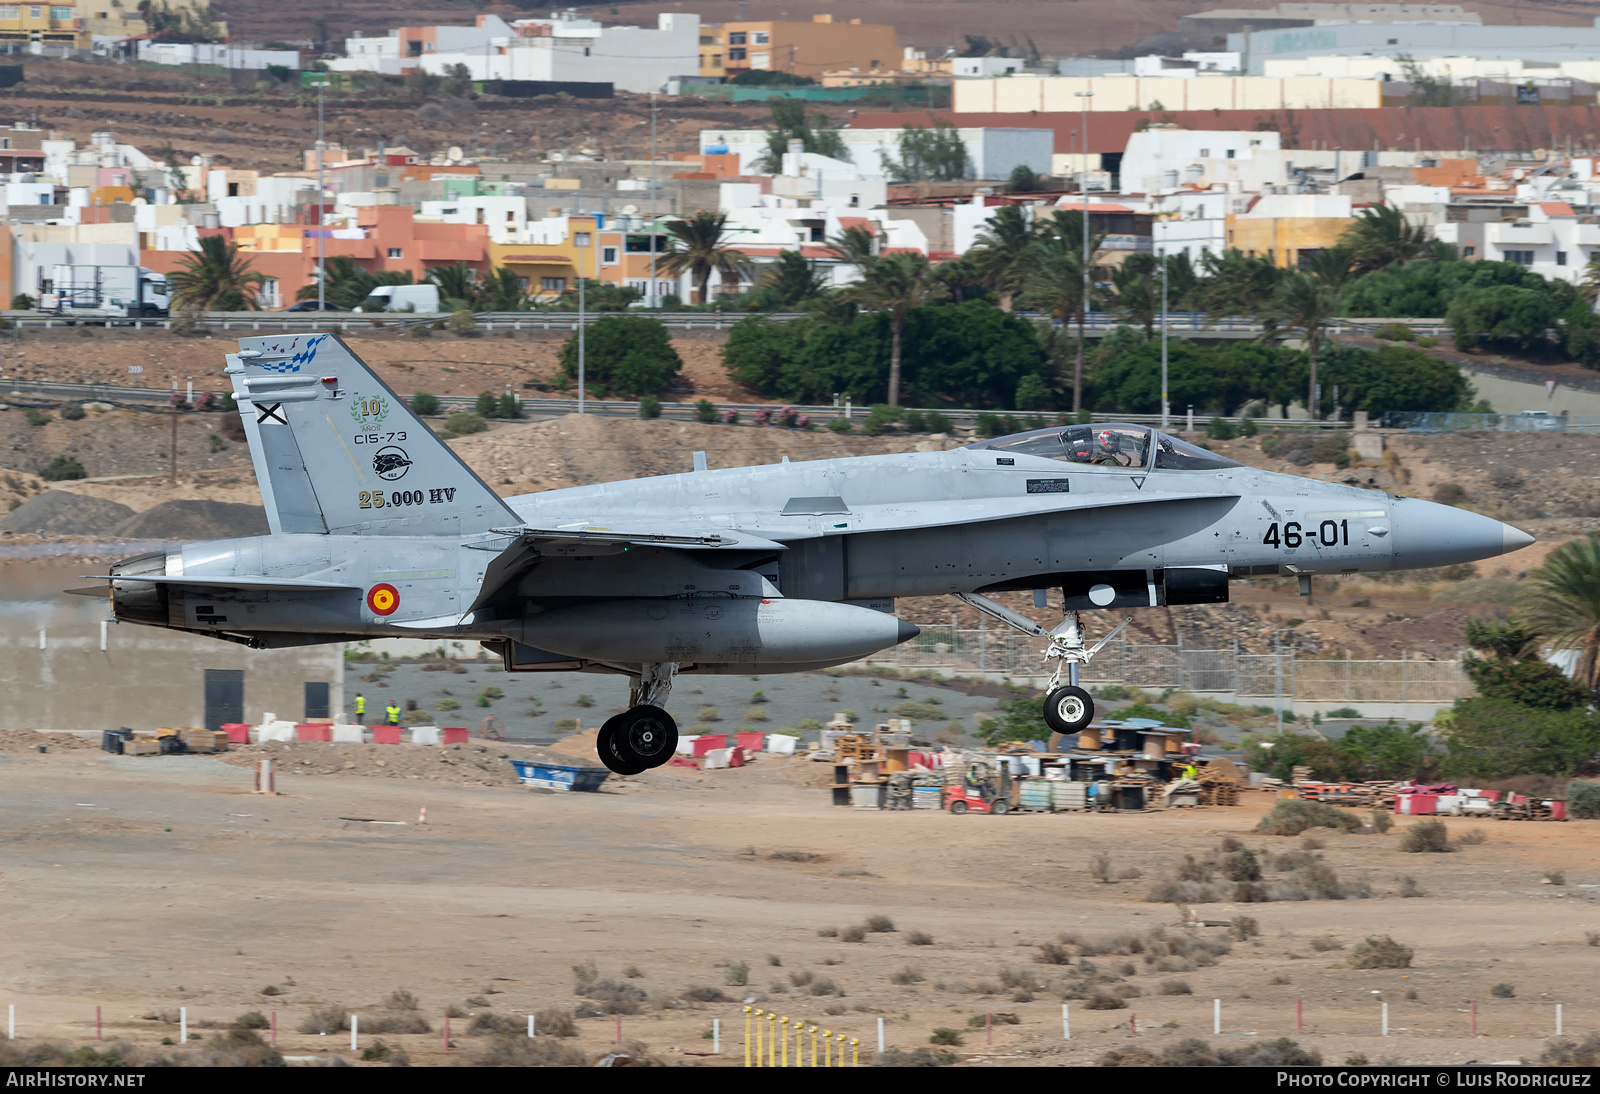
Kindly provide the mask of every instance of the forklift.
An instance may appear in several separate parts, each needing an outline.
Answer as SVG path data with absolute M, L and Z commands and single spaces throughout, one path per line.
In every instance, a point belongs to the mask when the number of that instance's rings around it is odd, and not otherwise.
M 1009 766 L 1000 763 L 998 774 L 991 772 L 987 765 L 975 762 L 967 771 L 960 785 L 947 787 L 945 791 L 945 808 L 955 815 L 964 815 L 970 812 L 1004 815 L 1010 812 L 1012 785 Z

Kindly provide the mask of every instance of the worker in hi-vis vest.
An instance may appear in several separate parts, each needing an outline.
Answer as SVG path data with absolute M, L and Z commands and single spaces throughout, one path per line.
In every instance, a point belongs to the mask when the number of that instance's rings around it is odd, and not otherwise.
M 391 701 L 386 708 L 387 724 L 391 726 L 398 726 L 401 722 L 401 708 L 395 703 Z
M 366 702 L 363 695 L 359 691 L 354 700 L 354 712 L 356 724 L 365 725 Z

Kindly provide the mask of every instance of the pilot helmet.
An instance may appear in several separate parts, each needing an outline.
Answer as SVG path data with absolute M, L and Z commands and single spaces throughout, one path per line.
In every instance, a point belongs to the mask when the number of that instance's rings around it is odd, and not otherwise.
M 1120 449 L 1120 436 L 1115 430 L 1100 430 L 1095 436 L 1099 447 L 1103 452 L 1114 453 Z

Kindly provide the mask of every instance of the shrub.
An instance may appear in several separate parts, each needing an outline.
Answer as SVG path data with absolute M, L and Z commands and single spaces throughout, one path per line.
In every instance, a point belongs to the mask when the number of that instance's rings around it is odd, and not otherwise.
M 87 416 L 80 402 L 69 401 L 62 404 L 58 413 L 63 420 L 72 421 L 81 421 Z
M 1414 953 L 1412 949 L 1396 942 L 1386 935 L 1369 937 L 1352 950 L 1347 960 L 1349 967 L 1357 969 L 1410 968 Z
M 46 424 L 51 420 L 51 416 L 33 407 L 27 407 L 24 411 L 24 416 L 28 425 L 35 427 L 39 427 Z
M 326 1034 L 333 1033 L 349 1028 L 349 1012 L 346 1008 L 335 1006 L 323 1006 L 311 1010 L 297 1026 L 298 1031 L 304 1034 Z
M 1566 876 L 1564 871 L 1558 870 L 1545 872 L 1544 880 L 1551 885 L 1562 886 L 1566 885 Z
M 1222 417 L 1213 417 L 1206 426 L 1205 434 L 1208 439 L 1223 441 L 1232 440 L 1237 435 L 1235 426 Z
M 575 1045 L 565 1044 L 553 1037 L 539 1037 L 531 1039 L 514 1033 L 494 1037 L 472 1061 L 476 1066 L 513 1067 L 584 1067 L 590 1062 L 586 1054 Z
M 829 431 L 840 434 L 847 434 L 853 432 L 853 426 L 850 420 L 843 418 L 836 418 L 828 422 L 826 427 Z
M 727 1002 L 728 998 L 719 988 L 708 986 L 692 986 L 685 989 L 681 994 L 684 999 L 696 1002 Z
M 1600 786 L 1582 779 L 1575 779 L 1568 782 L 1565 791 L 1568 816 L 1575 819 L 1600 819 Z
M 1166 996 L 1189 995 L 1193 994 L 1191 986 L 1186 981 L 1178 979 L 1170 979 L 1161 982 L 1159 987 L 1158 994 Z
M 414 414 L 421 416 L 429 416 L 437 414 L 440 408 L 440 402 L 437 396 L 426 392 L 416 392 L 410 400 L 410 407 Z
M 1576 1067 L 1593 1068 L 1600 1064 L 1600 1033 L 1592 1033 L 1581 1043 L 1562 1040 L 1549 1042 L 1541 1054 L 1539 1062 L 1547 1066 Z
M 469 309 L 461 309 L 452 312 L 446 324 L 449 330 L 459 335 L 470 335 L 476 333 L 476 321 L 474 313 Z
M 482 416 L 475 413 L 463 412 L 457 412 L 449 415 L 445 424 L 445 435 L 450 436 L 456 436 L 480 433 L 488 429 L 487 423 Z
M 931 1044 L 954 1046 L 960 1046 L 964 1044 L 963 1036 L 959 1030 L 947 1027 L 938 1027 L 932 1031 L 929 1040 Z
M 641 419 L 658 419 L 661 415 L 661 402 L 655 395 L 648 394 L 640 397 L 637 416 Z
M 270 1020 L 259 1011 L 251 1011 L 240 1015 L 233 1023 L 234 1027 L 244 1029 L 265 1029 L 270 1028 Z
M 873 933 L 896 933 L 896 928 L 891 918 L 880 914 L 868 916 L 863 925 L 867 931 Z
M 934 944 L 934 940 L 932 936 L 922 931 L 910 931 L 905 937 L 906 944 L 917 946 L 929 946 Z
M 694 405 L 696 420 L 708 424 L 717 422 L 718 413 L 714 404 L 709 399 L 701 398 Z
M 1085 1005 L 1086 1009 L 1093 1010 L 1109 1010 L 1126 1009 L 1127 1003 L 1123 997 L 1100 990 L 1096 990 L 1090 997 Z
M 1460 834 L 1455 841 L 1457 846 L 1476 846 L 1489 842 L 1486 833 L 1480 829 L 1475 829 Z
M 884 1052 L 877 1054 L 871 1066 L 896 1068 L 911 1067 L 933 1067 L 950 1066 L 960 1062 L 960 1057 L 953 1053 L 945 1052 L 935 1052 L 923 1046 L 908 1052 L 890 1046 Z
M 865 941 L 866 933 L 865 928 L 858 926 L 851 926 L 840 930 L 838 935 L 840 942 L 851 943 L 860 943 Z
M 1515 991 L 1513 985 L 1504 982 L 1500 982 L 1491 987 L 1490 994 L 1496 998 L 1510 999 L 1515 997 Z
M 837 983 L 828 977 L 816 977 L 809 982 L 809 993 L 815 997 L 842 995 L 843 993 Z
M 1094 855 L 1090 860 L 1089 869 L 1090 874 L 1102 883 L 1109 883 L 1113 881 L 1114 877 L 1112 861 L 1108 852 L 1102 850 Z
M 1415 824 L 1406 830 L 1399 842 L 1399 851 L 1410 853 L 1439 853 L 1451 851 L 1448 829 L 1442 822 L 1435 820 L 1427 820 Z
M 1392 815 L 1386 811 L 1375 809 L 1370 812 L 1372 828 L 1380 834 L 1385 834 L 1393 828 L 1394 824 Z
M 920 971 L 910 966 L 907 966 L 890 974 L 889 980 L 894 984 L 904 986 L 911 985 L 922 982 L 925 978 Z
M 41 477 L 48 481 L 63 481 L 83 479 L 87 477 L 87 473 L 80 461 L 70 456 L 56 456 L 41 474 Z
M 1338 830 L 1353 831 L 1361 827 L 1359 819 L 1349 812 L 1323 803 L 1297 800 L 1278 801 L 1272 810 L 1258 825 L 1258 831 L 1270 835 L 1295 836 L 1311 828 L 1324 827 Z
M 1399 895 L 1403 898 L 1416 898 L 1425 897 L 1427 894 L 1413 877 L 1403 875 L 1398 878 L 1400 884 Z
M 1237 941 L 1245 941 L 1260 934 L 1259 922 L 1255 918 L 1248 916 L 1236 916 L 1231 920 L 1229 928 L 1229 936 Z
M 586 381 L 596 396 L 639 396 L 658 393 L 665 389 L 682 369 L 683 361 L 671 343 L 667 329 L 659 320 L 643 315 L 611 314 L 598 318 L 586 332 Z M 577 331 L 562 346 L 560 358 L 564 374 L 574 381 L 577 376 Z
M 1325 935 L 1312 939 L 1309 943 L 1312 949 L 1318 952 L 1325 952 L 1344 948 L 1343 942 L 1332 936 Z
M 731 962 L 724 968 L 723 979 L 724 984 L 732 986 L 746 986 L 749 982 L 749 966 L 747 962 Z
M 1336 900 L 1345 899 L 1347 894 L 1334 869 L 1319 860 L 1305 865 L 1294 874 L 1294 882 L 1307 891 L 1312 898 Z
M 556 1008 L 548 1008 L 535 1013 L 535 1028 L 538 1035 L 563 1038 L 577 1037 L 578 1032 L 572 1011 Z
M 1262 875 L 1259 863 L 1254 853 L 1248 849 L 1241 848 L 1230 853 L 1224 861 L 1222 866 L 1223 874 L 1231 881 L 1240 882 L 1259 881 Z

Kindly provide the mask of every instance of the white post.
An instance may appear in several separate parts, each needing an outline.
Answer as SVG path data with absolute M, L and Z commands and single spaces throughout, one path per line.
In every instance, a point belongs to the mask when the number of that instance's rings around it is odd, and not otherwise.
M 885 1040 L 885 1022 L 884 1018 L 880 1016 L 877 1020 L 878 1046 L 878 1050 L 880 1053 L 884 1052 L 886 1047 Z
M 1563 1017 L 1563 1004 L 1555 1004 L 1556 1018 L 1556 1035 L 1559 1036 L 1563 1035 L 1564 1028 Z
M 16 1006 L 12 1004 L 8 1006 L 8 1040 L 15 1040 L 16 1036 Z
M 1062 1020 L 1063 1036 L 1064 1040 L 1071 1040 L 1071 1034 L 1069 1004 L 1062 1003 Z
M 359 1018 L 358 1014 L 351 1014 L 350 1019 L 351 1023 L 350 1028 L 351 1037 L 350 1046 L 352 1052 L 356 1051 L 358 1047 L 358 1040 Z
M 1214 1014 L 1213 1031 L 1214 1035 L 1220 1035 L 1221 1031 L 1221 1003 L 1220 998 L 1214 1000 Z
M 720 1054 L 720 1018 L 715 1018 L 713 1025 L 713 1050 L 714 1054 Z
M 188 1039 L 187 1034 L 187 1007 L 180 1008 L 180 1043 L 186 1044 Z
M 534 1015 L 528 1015 L 527 1034 L 528 1038 L 533 1039 L 536 1037 L 536 1024 Z
M 1381 1035 L 1385 1037 L 1389 1036 L 1389 1005 L 1386 1001 L 1381 1004 L 1382 1011 L 1381 1024 Z
M 100 620 L 100 651 L 105 652 L 108 648 L 108 620 Z

